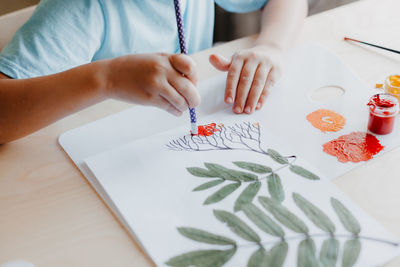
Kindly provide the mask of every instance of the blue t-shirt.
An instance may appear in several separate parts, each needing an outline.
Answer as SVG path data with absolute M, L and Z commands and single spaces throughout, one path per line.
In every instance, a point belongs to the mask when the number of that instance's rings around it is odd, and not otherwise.
M 42 0 L 33 15 L 26 24 L 21 27 L 11 41 L 3 50 L 0 55 L 0 71 L 13 78 L 27 78 L 57 73 L 83 64 L 102 59 L 111 58 L 134 53 L 152 53 L 156 52 L 179 53 L 179 45 L 173 0 Z M 214 0 L 180 0 L 183 15 L 188 53 L 192 53 L 209 48 L 212 44 L 214 21 Z M 262 8 L 268 0 L 215 0 L 218 5 L 231 12 L 249 12 Z

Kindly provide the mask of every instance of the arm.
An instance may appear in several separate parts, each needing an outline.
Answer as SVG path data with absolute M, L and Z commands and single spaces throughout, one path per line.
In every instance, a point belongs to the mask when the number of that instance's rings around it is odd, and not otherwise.
M 288 49 L 295 39 L 302 26 L 308 11 L 308 2 L 305 0 L 290 1 L 292 0 L 270 0 L 262 12 L 262 29 L 254 45 L 266 45 L 273 46 L 279 49 L 284 50 Z
M 222 71 L 228 71 L 228 75 L 225 92 L 225 103 L 232 104 L 234 113 L 250 113 L 261 108 L 264 103 L 269 88 L 279 79 L 281 66 L 281 59 L 283 54 L 290 46 L 293 42 L 301 28 L 304 20 L 307 14 L 307 9 L 308 5 L 306 0 L 269 0 L 262 12 L 262 29 L 252 48 L 239 51 L 234 54 L 231 60 L 227 60 L 220 56 L 215 54 L 210 56 L 210 62 L 218 69 Z
M 89 64 L 84 66 L 69 70 L 58 74 L 36 78 L 16 80 L 8 78 L 4 75 L 0 81 L 0 144 L 8 142 L 17 139 L 48 125 L 53 122 L 63 117 L 87 106 L 103 100 L 104 96 L 99 89 L 101 86 L 100 74 L 92 75 L 93 71 L 97 66 L 94 64 Z
M 77 67 L 67 71 L 52 75 L 28 79 L 13 80 L 0 73 L 0 144 L 15 140 L 46 126 L 57 120 L 77 111 L 108 98 L 120 99 L 133 103 L 156 106 L 178 116 L 189 106 L 193 107 L 199 104 L 200 98 L 195 87 L 196 79 L 196 66 L 190 57 L 182 55 L 152 54 L 139 54 L 126 56 L 114 59 L 98 61 Z

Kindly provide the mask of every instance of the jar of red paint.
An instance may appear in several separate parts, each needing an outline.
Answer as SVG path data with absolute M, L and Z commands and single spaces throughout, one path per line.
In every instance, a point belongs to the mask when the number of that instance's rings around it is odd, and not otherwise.
M 393 130 L 396 116 L 399 112 L 399 103 L 397 98 L 387 93 L 377 94 L 371 97 L 369 103 L 367 104 L 369 107 L 370 113 L 369 117 L 368 130 L 373 133 L 381 135 L 385 135 L 391 133 Z

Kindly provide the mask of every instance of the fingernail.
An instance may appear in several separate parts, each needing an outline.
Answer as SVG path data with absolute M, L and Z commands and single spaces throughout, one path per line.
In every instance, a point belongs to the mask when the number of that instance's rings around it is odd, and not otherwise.
M 246 107 L 245 110 L 246 113 L 249 114 L 251 113 L 251 108 L 250 107 Z
M 226 97 L 226 103 L 228 104 L 232 104 L 233 102 L 233 101 L 232 97 L 228 97 L 227 99 Z
M 242 109 L 238 106 L 234 108 L 234 112 L 237 113 L 242 113 Z
M 256 107 L 258 110 L 261 106 L 261 103 L 257 103 Z

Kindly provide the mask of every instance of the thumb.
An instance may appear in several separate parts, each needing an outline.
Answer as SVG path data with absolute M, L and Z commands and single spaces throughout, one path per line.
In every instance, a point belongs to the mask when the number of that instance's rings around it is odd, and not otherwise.
M 216 54 L 211 54 L 209 58 L 210 63 L 217 69 L 221 71 L 228 71 L 231 63 L 231 61 L 230 61 L 224 57 L 220 55 Z

